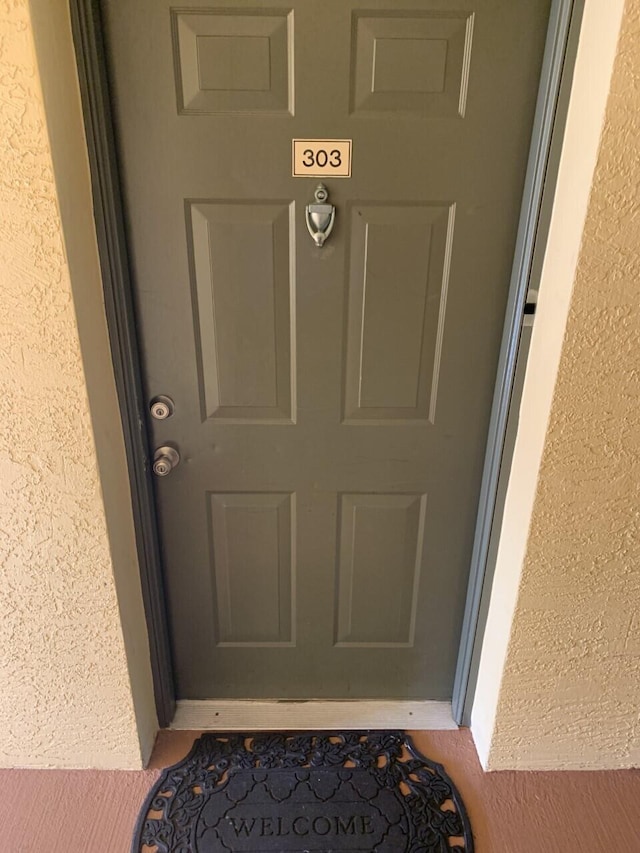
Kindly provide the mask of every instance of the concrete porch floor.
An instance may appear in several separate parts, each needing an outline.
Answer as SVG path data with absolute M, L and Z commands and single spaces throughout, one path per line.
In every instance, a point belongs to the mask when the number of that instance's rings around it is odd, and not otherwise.
M 477 853 L 560 853 L 577 850 L 583 853 L 640 853 L 640 770 L 597 772 L 505 772 L 485 774 L 480 767 L 468 730 L 413 733 L 416 744 L 428 757 L 443 763 L 465 800 L 474 833 Z M 110 771 L 0 770 L 0 853 L 128 853 L 137 812 L 161 768 L 176 762 L 188 752 L 197 732 L 160 732 L 150 769 L 143 772 Z

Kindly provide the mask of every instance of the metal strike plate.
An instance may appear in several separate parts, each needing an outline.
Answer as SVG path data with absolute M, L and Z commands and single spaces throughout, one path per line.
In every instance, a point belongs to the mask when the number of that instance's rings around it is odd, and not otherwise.
M 526 302 L 524 307 L 523 326 L 525 327 L 533 327 L 537 309 L 538 291 L 534 289 L 530 289 L 527 294 Z

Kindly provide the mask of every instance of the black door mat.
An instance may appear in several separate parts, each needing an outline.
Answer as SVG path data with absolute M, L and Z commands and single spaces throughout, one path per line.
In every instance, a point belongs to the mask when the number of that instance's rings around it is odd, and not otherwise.
M 165 771 L 151 791 L 139 817 L 131 853 L 305 853 L 402 853 L 474 853 L 470 823 L 460 796 L 442 766 L 422 756 L 413 745 L 409 736 L 401 732 L 371 732 L 203 735 L 183 761 Z

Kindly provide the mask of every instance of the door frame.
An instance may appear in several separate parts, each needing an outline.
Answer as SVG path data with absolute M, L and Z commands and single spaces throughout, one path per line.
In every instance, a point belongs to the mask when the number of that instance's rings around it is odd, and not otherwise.
M 479 669 L 508 483 L 517 433 L 519 410 L 543 263 L 552 213 L 585 0 L 553 0 L 551 9 L 524 189 L 488 436 L 461 637 L 452 698 L 453 718 L 461 725 L 469 725 Z
M 522 334 L 525 306 L 537 289 L 549 226 L 580 27 L 585 0 L 553 0 L 536 109 L 488 437 L 459 654 L 452 701 L 453 717 L 460 724 L 468 724 L 476 683 L 506 489 L 517 424 L 522 376 L 526 362 L 529 335 Z M 92 186 L 93 207 L 111 351 L 124 436 L 144 605 L 148 628 L 157 715 L 161 728 L 171 725 L 176 707 L 173 667 L 171 656 L 162 565 L 151 465 L 151 450 L 146 428 L 146 410 L 126 236 L 124 207 L 117 159 L 99 0 L 69 0 L 72 28 Z

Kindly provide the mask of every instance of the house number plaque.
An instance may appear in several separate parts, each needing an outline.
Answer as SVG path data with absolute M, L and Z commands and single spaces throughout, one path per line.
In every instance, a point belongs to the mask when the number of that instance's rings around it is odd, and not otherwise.
M 346 178 L 351 177 L 352 140 L 322 139 L 293 139 L 292 144 L 292 171 L 294 177 L 335 177 Z

